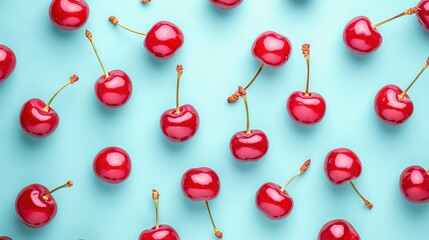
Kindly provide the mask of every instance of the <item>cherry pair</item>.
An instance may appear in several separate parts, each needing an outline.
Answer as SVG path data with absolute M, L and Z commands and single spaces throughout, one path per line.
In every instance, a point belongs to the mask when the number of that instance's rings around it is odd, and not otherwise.
M 0 83 L 4 81 L 11 75 L 14 70 L 16 66 L 16 57 L 14 52 L 8 47 L 4 45 L 0 44 Z
M 417 6 L 409 9 L 393 17 L 381 22 L 374 24 L 365 16 L 359 16 L 351 20 L 345 27 L 343 34 L 343 38 L 344 42 L 349 49 L 353 52 L 360 54 L 370 54 L 374 52 L 381 46 L 382 42 L 382 36 L 376 28 L 386 23 L 403 16 L 409 15 L 416 14 L 419 21 L 426 30 L 429 31 L 429 0 L 422 0 Z

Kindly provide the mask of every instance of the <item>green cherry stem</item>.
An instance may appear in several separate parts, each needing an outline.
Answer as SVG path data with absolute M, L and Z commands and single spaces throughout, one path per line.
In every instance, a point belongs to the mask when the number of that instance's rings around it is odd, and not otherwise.
M 420 11 L 421 9 L 418 7 L 413 7 L 395 16 L 388 19 L 372 25 L 372 26 L 374 29 L 386 23 L 396 19 L 403 16 L 410 15 L 414 14 Z
M 310 44 L 303 44 L 302 47 L 302 52 L 306 61 L 307 71 L 307 75 L 306 86 L 304 94 L 307 98 L 309 96 L 309 92 L 310 74 Z
M 159 196 L 160 196 L 158 191 L 154 189 L 152 191 L 152 197 L 155 205 L 156 217 L 156 222 L 155 229 L 159 229 Z
M 142 32 L 131 29 L 121 24 L 118 19 L 114 16 L 110 16 L 112 17 L 109 17 L 109 20 L 112 24 L 117 25 L 128 31 L 132 32 L 133 33 L 145 36 L 148 35 L 144 32 Z
M 176 90 L 176 107 L 175 114 L 180 114 L 179 97 L 179 92 L 180 80 L 183 73 L 183 69 L 182 65 L 177 65 L 176 69 L 177 73 Z
M 79 80 L 79 77 L 76 75 L 74 75 L 70 77 L 68 82 L 63 85 L 49 100 L 45 106 L 44 105 L 43 111 L 48 112 L 51 104 L 55 98 L 63 89 L 69 85 L 73 84 L 74 83 Z
M 219 230 L 218 229 L 216 226 L 213 218 L 212 215 L 208 201 L 206 199 L 205 204 L 208 211 L 209 216 L 214 230 L 215 236 L 220 239 L 223 237 L 223 233 Z
M 287 181 L 285 185 L 279 190 L 283 192 L 284 192 L 288 185 L 297 177 L 306 171 L 309 167 L 311 163 L 311 161 L 309 158 L 301 167 L 299 171 Z
M 65 188 L 69 188 L 73 186 L 73 183 L 70 179 L 68 182 L 52 190 L 47 194 L 43 195 L 42 197 L 45 201 L 49 199 L 49 195 L 50 196 L 55 192 L 58 190 Z
M 350 183 L 352 187 L 358 195 L 362 200 L 366 206 L 370 209 L 371 209 L 373 208 L 373 204 L 364 197 L 359 191 L 355 185 L 352 181 L 349 181 L 349 183 Z
M 400 94 L 399 94 L 398 98 L 401 99 L 403 99 L 404 98 L 406 94 L 414 84 L 417 80 L 428 67 L 429 65 L 429 56 L 428 58 L 425 65 L 414 79 L 406 89 Z
M 86 30 L 85 34 L 88 39 L 90 42 L 92 46 L 98 60 L 104 73 L 106 78 L 109 78 L 109 75 L 104 66 L 99 55 L 95 45 L 93 41 L 93 37 L 91 32 L 87 30 Z

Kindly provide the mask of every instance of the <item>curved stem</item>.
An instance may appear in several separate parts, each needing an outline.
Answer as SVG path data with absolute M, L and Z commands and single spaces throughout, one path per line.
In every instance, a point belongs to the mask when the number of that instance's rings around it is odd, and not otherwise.
M 48 200 L 49 196 L 51 195 L 58 190 L 65 188 L 69 188 L 73 186 L 73 183 L 70 179 L 68 182 L 52 190 L 47 194 L 43 195 L 43 197 L 41 197 L 45 200 Z
M 304 58 L 306 59 L 307 71 L 307 76 L 306 87 L 304 95 L 307 96 L 309 96 L 309 91 L 310 75 L 310 61 L 309 57 Z
M 109 78 L 109 75 L 104 66 L 99 55 L 95 45 L 93 41 L 92 34 L 90 31 L 86 30 L 85 34 L 86 36 L 90 42 L 92 46 L 98 60 L 104 73 L 106 78 Z
M 152 197 L 155 205 L 156 217 L 156 222 L 155 229 L 159 229 L 159 194 L 157 190 L 153 189 L 152 192 Z
M 250 117 L 248 105 L 248 101 L 246 96 L 242 96 L 245 106 L 246 114 L 246 134 L 250 134 L 251 133 L 250 128 Z
M 55 98 L 63 89 L 69 85 L 70 85 L 78 81 L 79 77 L 75 75 L 71 76 L 73 77 L 70 77 L 69 81 L 66 83 L 57 91 L 55 93 L 49 100 L 43 109 L 46 112 L 48 112 L 51 104 L 52 102 Z
M 406 94 L 417 80 L 428 67 L 429 65 L 429 59 L 428 59 L 426 64 L 421 70 L 418 74 L 410 84 L 401 94 L 398 95 L 399 99 L 403 99 Z
M 265 65 L 266 64 L 262 63 L 259 68 L 258 70 L 252 79 L 244 88 L 244 90 L 248 90 L 246 89 L 249 88 L 256 79 L 264 67 Z
M 416 13 L 420 11 L 420 8 L 416 7 L 413 7 L 395 16 L 388 19 L 372 25 L 372 26 L 374 29 L 386 23 L 403 16 L 407 15 L 411 15 Z
M 309 158 L 301 167 L 299 171 L 292 176 L 280 190 L 283 192 L 292 181 L 297 177 L 306 171 L 309 167 L 311 163 L 311 161 Z
M 179 97 L 179 92 L 180 82 L 181 76 L 183 72 L 183 68 L 182 65 L 177 65 L 176 70 L 177 70 L 177 74 L 176 89 L 176 107 L 175 114 L 180 114 Z
M 214 230 L 214 232 L 217 238 L 221 238 L 223 237 L 223 233 L 219 230 L 218 229 L 216 226 L 214 221 L 212 215 L 209 205 L 208 201 L 206 199 L 205 204 L 208 211 L 209 216 Z
M 358 190 L 357 188 L 352 181 L 349 181 L 349 182 L 355 191 L 365 204 L 369 209 L 372 209 L 373 205 L 372 203 L 365 198 L 363 196 Z
M 146 33 L 144 32 L 137 31 L 129 28 L 121 24 L 117 18 L 113 16 L 111 16 L 110 18 L 109 16 L 109 21 L 115 25 L 117 25 L 130 32 L 141 35 L 146 36 Z

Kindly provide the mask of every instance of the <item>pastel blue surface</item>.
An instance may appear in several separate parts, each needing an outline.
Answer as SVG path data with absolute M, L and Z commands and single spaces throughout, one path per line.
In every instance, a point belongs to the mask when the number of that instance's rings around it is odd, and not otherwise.
M 399 190 L 399 176 L 405 167 L 416 164 L 428 167 L 428 132 L 429 73 L 425 73 L 409 94 L 415 103 L 415 111 L 407 123 L 399 128 L 380 123 L 373 110 L 373 99 L 379 89 L 390 82 L 405 88 L 419 71 L 429 53 L 428 44 L 429 34 L 422 29 L 414 16 L 408 16 L 379 28 L 384 38 L 383 46 L 374 54 L 365 57 L 351 54 L 342 43 L 342 31 L 345 24 L 355 16 L 366 15 L 375 22 L 386 19 L 418 3 L 418 1 L 362 0 L 325 1 L 303 0 L 246 1 L 233 11 L 222 11 L 211 5 L 208 0 L 154 1 L 144 6 L 138 1 L 89 1 L 91 12 L 89 22 L 79 31 L 67 32 L 56 29 L 48 17 L 49 1 L 0 1 L 0 43 L 7 45 L 15 51 L 18 61 L 15 73 L 0 86 L 0 167 L 0 235 L 8 235 L 15 240 L 100 239 L 137 239 L 141 231 L 154 226 L 154 212 L 150 189 L 155 188 L 160 191 L 160 221 L 174 227 L 183 239 L 214 239 L 204 203 L 187 201 L 181 191 L 180 182 L 182 174 L 191 167 L 207 166 L 217 171 L 222 183 L 220 196 L 210 203 L 216 222 L 224 234 L 224 239 L 316 239 L 322 225 L 332 219 L 343 218 L 352 223 L 364 240 L 385 239 L 426 239 L 429 220 L 429 205 L 415 205 L 405 201 Z M 252 127 L 267 132 L 271 147 L 265 158 L 257 163 L 243 164 L 233 159 L 229 151 L 229 140 L 232 135 L 245 127 L 245 114 L 242 101 L 229 106 L 224 99 L 240 85 L 246 84 L 257 70 L 259 63 L 251 54 L 250 49 L 255 38 L 265 30 L 274 30 L 287 36 L 294 47 L 289 62 L 281 68 L 265 68 L 248 93 Z M 32 230 L 21 223 L 14 210 L 15 196 L 25 186 L 32 183 L 40 183 L 51 189 L 69 180 L 74 179 L 75 187 L 54 194 L 59 206 L 58 214 L 47 227 Z M 316 126 L 308 127 L 296 125 L 286 113 L 285 102 L 290 93 L 305 88 L 305 62 L 300 49 L 301 43 L 311 43 L 312 79 L 310 89 L 325 96 L 328 108 L 324 120 Z M 201 124 L 198 132 L 192 140 L 183 144 L 170 143 L 160 132 L 159 117 L 164 110 L 175 106 L 175 64 L 183 64 L 184 70 L 181 86 L 181 103 L 192 103 L 200 114 Z M 45 139 L 36 139 L 26 136 L 21 130 L 18 119 L 21 106 L 29 98 L 38 97 L 46 101 L 73 74 L 79 74 L 80 81 L 64 90 L 51 106 L 60 114 L 60 125 L 53 135 Z M 124 24 L 144 31 L 160 20 L 170 20 L 181 28 L 185 36 L 185 45 L 171 60 L 163 61 L 153 59 L 142 46 L 143 38 L 112 26 L 106 19 L 113 14 Z M 96 99 L 93 88 L 95 81 L 102 73 L 84 32 L 85 28 L 91 30 L 100 55 L 108 69 L 123 69 L 133 79 L 134 91 L 131 100 L 122 108 L 114 110 L 104 108 Z M 283 221 L 269 221 L 255 208 L 254 195 L 260 185 L 270 180 L 282 185 L 308 157 L 314 160 L 308 172 L 294 181 L 287 189 L 296 202 L 292 214 Z M 338 147 L 348 147 L 357 153 L 363 163 L 363 173 L 355 182 L 363 194 L 375 204 L 371 211 L 365 207 L 349 185 L 335 186 L 329 183 L 323 172 L 324 158 L 329 151 Z M 92 172 L 92 160 L 99 150 L 111 145 L 125 148 L 132 158 L 133 168 L 130 178 L 121 185 L 110 185 L 97 179 Z

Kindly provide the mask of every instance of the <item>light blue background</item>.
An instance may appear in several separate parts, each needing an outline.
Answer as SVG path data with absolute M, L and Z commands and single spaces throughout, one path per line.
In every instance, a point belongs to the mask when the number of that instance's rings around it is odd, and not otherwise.
M 429 205 L 414 205 L 404 200 L 398 188 L 399 175 L 406 166 L 417 164 L 428 167 L 428 104 L 429 73 L 425 73 L 409 94 L 415 103 L 415 112 L 407 123 L 399 127 L 388 126 L 379 121 L 373 112 L 373 98 L 380 87 L 392 82 L 404 88 L 419 71 L 429 53 L 428 44 L 429 34 L 422 29 L 413 15 L 379 28 L 384 37 L 384 44 L 374 55 L 364 57 L 351 54 L 342 43 L 342 28 L 353 17 L 364 14 L 376 22 L 392 16 L 412 6 L 419 1 L 363 0 L 324 1 L 300 0 L 246 1 L 233 11 L 221 11 L 210 4 L 208 0 L 155 0 L 144 7 L 139 1 L 90 1 L 91 15 L 85 27 L 72 33 L 55 29 L 48 16 L 49 1 L 0 1 L 0 42 L 12 48 L 18 57 L 17 69 L 8 80 L 0 85 L 0 165 L 0 235 L 10 235 L 14 240 L 99 239 L 137 239 L 141 231 L 154 225 L 154 212 L 150 189 L 155 188 L 161 193 L 160 212 L 161 222 L 173 225 L 183 239 L 215 239 L 203 202 L 190 202 L 181 194 L 180 183 L 181 175 L 191 167 L 207 166 L 216 170 L 222 182 L 221 194 L 211 205 L 217 225 L 224 233 L 224 239 L 315 239 L 323 223 L 336 218 L 345 218 L 353 224 L 363 239 L 426 239 L 429 221 Z M 270 150 L 262 161 L 252 164 L 239 163 L 232 158 L 228 147 L 230 136 L 246 127 L 243 103 L 228 105 L 224 99 L 240 85 L 247 83 L 260 65 L 250 53 L 251 44 L 259 34 L 267 30 L 273 30 L 288 36 L 294 48 L 289 62 L 281 68 L 266 68 L 248 92 L 252 127 L 265 131 L 270 141 Z M 75 187 L 54 194 L 59 206 L 58 215 L 47 227 L 33 230 L 23 225 L 15 214 L 14 206 L 17 193 L 26 185 L 37 182 L 52 189 L 69 179 L 74 179 Z M 20 128 L 18 119 L 21 106 L 29 98 L 38 97 L 46 101 L 72 74 L 79 74 L 80 81 L 62 92 L 51 106 L 60 114 L 61 121 L 57 131 L 47 139 L 36 139 L 26 136 Z M 173 144 L 164 138 L 159 128 L 159 117 L 163 111 L 175 105 L 175 64 L 183 64 L 184 70 L 181 87 L 181 103 L 192 103 L 200 114 L 201 126 L 196 136 L 185 144 Z M 310 89 L 325 96 L 328 108 L 325 118 L 318 126 L 306 127 L 297 125 L 289 117 L 285 108 L 285 101 L 291 92 L 305 88 L 305 62 L 300 49 L 301 43 L 311 43 L 312 77 Z M 166 61 L 154 60 L 143 48 L 143 38 L 112 26 L 106 19 L 113 14 L 126 25 L 144 31 L 160 20 L 169 20 L 180 26 L 185 36 L 185 46 L 171 59 Z M 131 76 L 134 87 L 133 97 L 125 107 L 115 110 L 103 108 L 96 99 L 93 90 L 94 82 L 102 73 L 84 32 L 85 28 L 91 30 L 104 64 L 109 70 L 122 69 Z M 267 181 L 283 184 L 308 157 L 314 160 L 308 172 L 294 181 L 287 189 L 295 201 L 294 211 L 287 219 L 280 221 L 267 220 L 254 206 L 254 194 L 261 184 Z M 348 146 L 360 156 L 364 171 L 355 182 L 364 195 L 375 204 L 373 210 L 366 209 L 349 185 L 335 186 L 329 183 L 323 172 L 323 160 L 330 149 Z M 111 145 L 123 147 L 132 156 L 133 170 L 129 179 L 121 185 L 110 185 L 97 180 L 92 171 L 92 161 L 98 150 Z

